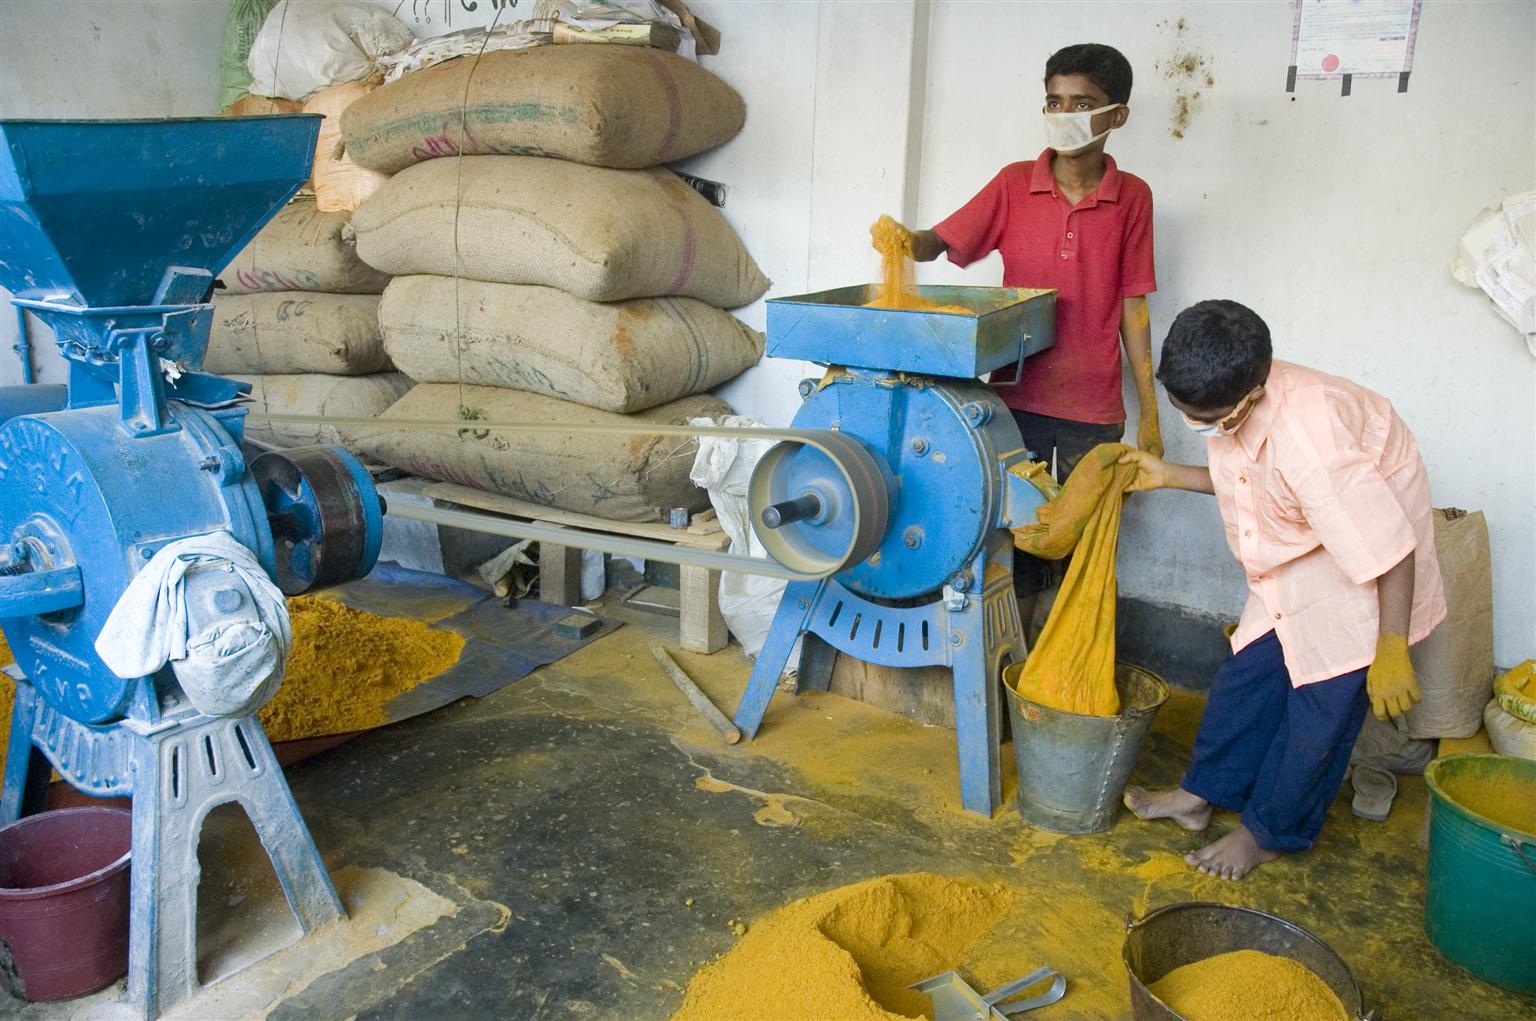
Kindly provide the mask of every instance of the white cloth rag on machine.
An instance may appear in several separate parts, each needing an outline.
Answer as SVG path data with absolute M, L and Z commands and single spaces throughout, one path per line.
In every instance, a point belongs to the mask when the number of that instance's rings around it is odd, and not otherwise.
M 105 623 L 95 643 L 96 652 L 113 672 L 124 679 L 150 676 L 169 662 L 190 703 L 206 716 L 231 716 L 255 711 L 276 692 L 293 636 L 283 594 L 250 551 L 225 530 L 178 540 L 161 548 L 128 585 Z

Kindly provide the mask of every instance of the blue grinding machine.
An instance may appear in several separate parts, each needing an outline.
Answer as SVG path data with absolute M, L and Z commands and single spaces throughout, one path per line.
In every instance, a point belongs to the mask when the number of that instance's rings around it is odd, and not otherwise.
M 802 637 L 798 688 L 827 690 L 837 651 L 877 664 L 899 667 L 940 665 L 952 668 L 963 806 L 989 816 L 1001 801 L 999 675 L 1004 664 L 1027 654 L 1012 585 L 1013 544 L 1009 528 L 1035 522 L 1035 510 L 1056 491 L 1044 465 L 1032 461 L 1008 408 L 979 376 L 1019 362 L 1054 343 L 1055 291 L 925 285 L 917 293 L 937 304 L 970 308 L 971 314 L 867 308 L 874 288 L 856 286 L 768 301 L 767 354 L 828 365 L 824 378 L 801 383 L 802 406 L 792 425 L 835 439 L 836 463 L 821 450 L 789 440 L 774 446 L 760 461 L 749 486 L 753 525 L 773 559 L 821 580 L 790 582 L 733 721 L 746 736 L 755 735 L 794 645 Z
M 193 709 L 169 666 L 149 676 L 120 678 L 99 658 L 93 643 L 131 580 L 167 543 L 227 531 L 288 595 L 359 577 L 372 569 L 381 540 L 382 506 L 367 472 L 343 450 L 316 446 L 245 460 L 242 450 L 247 385 L 200 371 L 211 325 L 214 277 L 295 192 L 310 172 L 319 117 L 284 117 L 127 122 L 0 122 L 0 283 L 53 330 L 69 368 L 68 387 L 25 386 L 0 389 L 0 624 L 17 661 L 17 691 L 0 804 L 0 823 L 40 809 L 51 767 L 89 795 L 133 798 L 132 895 L 128 996 L 144 1017 L 154 1017 L 197 987 L 195 924 L 198 837 L 205 815 L 221 802 L 240 802 L 265 845 L 290 904 L 305 931 L 339 918 L 343 910 L 252 707 L 216 718 Z M 216 622 L 246 605 L 252 593 L 226 576 L 210 585 L 186 585 L 187 613 Z

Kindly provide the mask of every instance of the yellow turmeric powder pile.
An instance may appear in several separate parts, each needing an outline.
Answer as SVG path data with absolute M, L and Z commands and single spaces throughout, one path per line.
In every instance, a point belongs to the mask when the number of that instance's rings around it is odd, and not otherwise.
M 694 975 L 673 1021 L 766 1021 L 789 1018 L 805 1021 L 890 1021 L 931 1015 L 930 998 L 905 987 L 965 963 L 966 954 L 1008 910 L 1013 896 L 1000 885 L 984 886 L 925 872 L 881 877 L 822 893 L 790 904 L 752 926 L 729 952 Z
M 1148 987 L 1155 997 L 1188 1021 L 1232 1021 L 1239 1018 L 1249 1021 L 1347 1021 L 1347 1012 L 1339 999 L 1321 978 L 1295 960 L 1252 950 L 1242 950 L 1219 955 L 1179 967 Z
M 870 229 L 872 245 L 881 257 L 881 277 L 875 298 L 862 307 L 975 315 L 975 310 L 959 305 L 941 305 L 917 294 L 913 282 L 913 236 L 908 230 L 888 215 L 882 215 Z
M 283 681 L 276 695 L 259 711 L 259 718 L 272 742 L 345 733 L 385 724 L 385 707 L 394 697 L 447 670 L 458 660 L 465 640 L 454 632 L 431 628 L 420 621 L 384 617 L 359 610 L 333 600 L 305 595 L 287 601 L 294 635 Z
M 0 773 L 3 773 L 14 702 L 14 684 L 8 676 L 0 672 Z M 0 632 L 0 667 L 9 665 L 14 659 L 4 635 Z
M 1032 701 L 1062 711 L 1090 715 L 1111 716 L 1121 712 L 1115 682 L 1116 557 L 1124 491 L 1135 478 L 1137 466 L 1119 464 L 1120 457 L 1130 448 L 1122 444 L 1101 444 L 1080 460 L 1058 497 L 1038 510 L 1036 523 L 1013 530 L 1017 549 L 1046 559 L 1061 559 L 1076 550 L 1044 628 L 1015 682 L 1015 691 Z
M 1441 784 L 1444 793 L 1452 800 L 1463 807 L 1494 822 L 1500 826 L 1526 834 L 1536 835 L 1536 784 L 1527 778 L 1512 774 L 1493 775 L 1464 775 L 1447 777 Z

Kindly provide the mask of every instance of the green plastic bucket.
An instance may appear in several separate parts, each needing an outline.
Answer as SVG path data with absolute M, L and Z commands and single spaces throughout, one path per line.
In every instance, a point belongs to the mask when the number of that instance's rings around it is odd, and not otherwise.
M 1536 997 L 1536 829 L 1529 817 L 1536 805 L 1536 761 L 1490 754 L 1461 754 L 1432 761 L 1424 773 L 1432 797 L 1424 928 L 1431 942 L 1450 961 L 1486 982 Z

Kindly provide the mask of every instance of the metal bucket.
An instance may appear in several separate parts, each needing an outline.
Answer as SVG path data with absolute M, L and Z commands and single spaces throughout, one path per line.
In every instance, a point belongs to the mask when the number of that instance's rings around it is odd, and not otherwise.
M 1104 831 L 1113 824 L 1125 786 L 1156 713 L 1168 697 L 1168 687 L 1162 679 L 1139 667 L 1120 662 L 1116 668 L 1116 685 L 1124 711 L 1111 717 L 1076 714 L 1045 707 L 1016 693 L 1015 684 L 1024 664 L 1013 664 L 1004 673 L 1018 776 L 1017 805 L 1022 819 L 1034 826 L 1059 833 L 1082 834 Z
M 108 986 L 126 973 L 129 923 L 129 866 L 132 838 L 132 815 L 121 809 L 90 807 L 43 812 L 0 828 L 0 979 L 13 995 L 34 1001 L 60 1000 L 85 994 Z
M 1488 754 L 1463 754 L 1435 760 L 1424 770 L 1431 796 L 1431 806 L 1424 927 L 1431 942 L 1448 960 L 1483 980 L 1527 995 L 1536 995 L 1536 836 L 1495 820 L 1458 799 L 1458 786 L 1497 782 L 1528 787 L 1536 798 L 1536 761 Z
M 1262 911 L 1207 902 L 1182 902 L 1155 910 L 1139 921 L 1127 920 L 1127 932 L 1122 955 L 1128 975 L 1134 1021 L 1186 1021 L 1151 993 L 1148 987 L 1179 967 L 1235 950 L 1253 950 L 1293 959 L 1314 973 L 1336 994 L 1350 1018 L 1372 1019 L 1376 1014 L 1365 1015 L 1360 989 L 1347 964 L 1319 938 L 1292 923 Z

